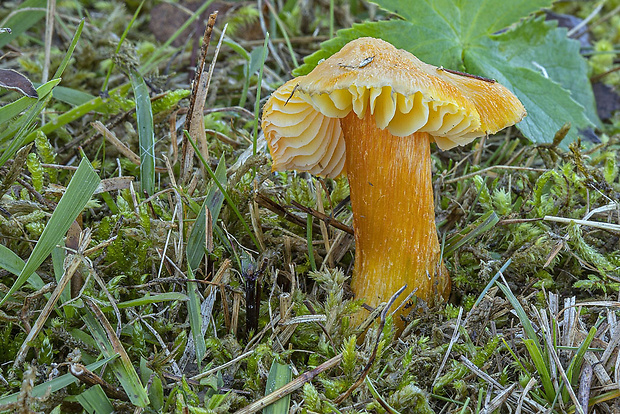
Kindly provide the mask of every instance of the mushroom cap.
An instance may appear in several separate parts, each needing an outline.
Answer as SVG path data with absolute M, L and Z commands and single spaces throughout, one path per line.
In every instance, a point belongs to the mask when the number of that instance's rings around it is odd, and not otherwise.
M 387 129 L 392 135 L 404 137 L 417 132 L 428 132 L 442 150 L 471 142 L 476 137 L 494 133 L 521 120 L 527 114 L 522 104 L 509 90 L 494 81 L 472 76 L 464 76 L 424 63 L 407 51 L 397 49 L 389 43 L 376 38 L 359 38 L 348 43 L 338 52 L 321 63 L 309 74 L 289 81 L 273 93 L 263 110 L 262 127 L 273 158 L 273 169 L 306 171 L 321 176 L 336 177 L 344 171 L 345 145 L 339 121 L 353 110 L 360 119 L 369 111 L 374 115 L 378 129 Z

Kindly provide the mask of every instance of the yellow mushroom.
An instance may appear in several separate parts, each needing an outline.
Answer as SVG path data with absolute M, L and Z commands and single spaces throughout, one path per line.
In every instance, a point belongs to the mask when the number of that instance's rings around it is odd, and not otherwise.
M 476 137 L 494 133 L 521 120 L 527 114 L 522 104 L 509 90 L 494 81 L 446 70 L 422 62 L 410 53 L 379 39 L 361 38 L 347 44 L 338 52 L 321 63 L 309 74 L 291 80 L 274 92 L 263 109 L 262 127 L 272 155 L 274 171 L 290 170 L 305 171 L 324 177 L 336 177 L 346 172 L 349 180 L 356 248 L 352 288 L 356 298 L 363 298 L 370 306 L 376 306 L 406 284 L 408 288 L 400 297 L 405 297 L 415 289 L 415 295 L 427 301 L 448 296 L 450 289 L 450 278 L 440 257 L 440 246 L 436 232 L 431 167 L 430 144 L 432 140 L 443 150 L 471 142 Z

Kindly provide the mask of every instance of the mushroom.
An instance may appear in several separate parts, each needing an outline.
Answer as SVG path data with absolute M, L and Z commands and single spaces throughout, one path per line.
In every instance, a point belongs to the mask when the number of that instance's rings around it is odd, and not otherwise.
M 469 143 L 476 137 L 494 133 L 521 120 L 527 114 L 522 104 L 509 90 L 492 80 L 436 67 L 422 62 L 409 52 L 398 49 L 383 40 L 372 38 L 359 38 L 348 43 L 337 53 L 320 63 L 311 73 L 288 81 L 272 94 L 263 109 L 262 128 L 272 156 L 274 171 L 290 170 L 305 171 L 319 176 L 336 177 L 346 172 L 349 183 L 356 245 L 352 291 L 372 307 L 388 299 L 404 285 L 409 286 L 400 297 L 407 297 L 413 290 L 418 298 L 431 302 L 450 293 L 450 278 L 443 262 L 435 224 L 435 210 L 431 172 L 431 140 L 442 150 Z

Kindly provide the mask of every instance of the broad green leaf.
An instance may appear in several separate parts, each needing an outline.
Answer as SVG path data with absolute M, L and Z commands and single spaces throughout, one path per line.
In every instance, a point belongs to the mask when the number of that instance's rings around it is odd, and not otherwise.
M 79 402 L 87 413 L 102 414 L 109 414 L 114 413 L 114 408 L 100 384 L 96 384 L 80 394 L 76 396 L 77 401 Z
M 292 378 L 292 371 L 289 365 L 285 364 L 281 364 L 274 360 L 271 366 L 267 379 L 265 395 L 269 395 L 276 390 L 284 386 L 290 382 Z M 288 414 L 290 407 L 290 393 L 263 409 L 263 414 Z
M 565 28 L 557 28 L 557 20 L 546 21 L 542 18 L 537 18 L 520 25 L 513 29 L 492 38 L 499 43 L 498 47 L 501 53 L 511 65 L 528 68 L 547 76 L 552 80 L 558 83 L 565 89 L 570 91 L 573 99 L 584 107 L 588 119 L 597 126 L 601 126 L 597 115 L 594 96 L 589 83 L 587 61 L 580 55 L 580 45 L 578 41 L 567 37 Z
M 574 125 L 563 145 L 577 138 L 580 130 L 600 125 L 596 112 L 593 95 L 587 75 L 586 63 L 579 53 L 578 42 L 566 38 L 566 30 L 541 19 L 525 19 L 529 14 L 552 4 L 552 0 L 521 0 L 506 2 L 494 0 L 374 0 L 382 8 L 404 19 L 355 24 L 352 28 L 339 31 L 337 37 L 323 43 L 320 50 L 307 57 L 301 67 L 294 71 L 295 76 L 306 74 L 316 66 L 320 60 L 331 56 L 351 40 L 365 36 L 381 38 L 401 49 L 409 51 L 425 62 L 496 79 L 514 92 L 525 106 L 528 116 L 517 125 L 526 137 L 535 142 L 550 143 L 556 133 L 567 121 Z M 496 34 L 508 27 L 508 31 Z
M 141 189 L 151 196 L 154 192 L 155 186 L 155 155 L 154 151 L 155 143 L 153 127 L 153 119 L 151 103 L 148 88 L 141 75 L 133 69 L 130 74 L 131 76 L 131 81 L 135 97 L 138 132 L 140 152 L 140 181 Z
M 593 125 L 586 117 L 584 107 L 572 99 L 570 92 L 554 81 L 545 77 L 541 72 L 524 67 L 515 65 L 503 59 L 497 48 L 498 44 L 488 39 L 487 47 L 469 51 L 465 55 L 468 70 L 495 79 L 513 92 L 521 101 L 529 114 L 516 126 L 531 140 L 538 143 L 547 143 L 552 142 L 555 134 L 566 122 L 570 122 L 574 127 L 569 131 L 568 139 L 562 142 L 565 144 L 577 138 L 577 129 L 583 129 Z
M 100 179 L 87 159 L 82 159 L 79 166 L 46 226 L 31 254 L 26 264 L 21 271 L 17 279 L 4 297 L 0 301 L 0 306 L 18 289 L 25 283 L 48 256 L 65 235 L 70 226 L 84 207 L 100 183 Z

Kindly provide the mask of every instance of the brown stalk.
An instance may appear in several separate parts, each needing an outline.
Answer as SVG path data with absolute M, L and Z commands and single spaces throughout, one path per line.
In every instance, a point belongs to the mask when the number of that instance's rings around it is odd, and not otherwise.
M 206 144 L 206 136 L 204 128 L 203 111 L 208 85 L 208 80 L 205 73 L 206 57 L 212 34 L 218 12 L 216 11 L 210 15 L 205 29 L 199 62 L 192 85 L 192 91 L 190 99 L 190 103 L 185 125 L 185 129 L 189 132 L 190 136 L 196 140 L 200 149 L 206 159 L 208 159 L 208 150 Z M 182 182 L 187 183 L 192 175 L 194 149 L 184 136 L 182 147 L 181 169 L 182 175 Z

